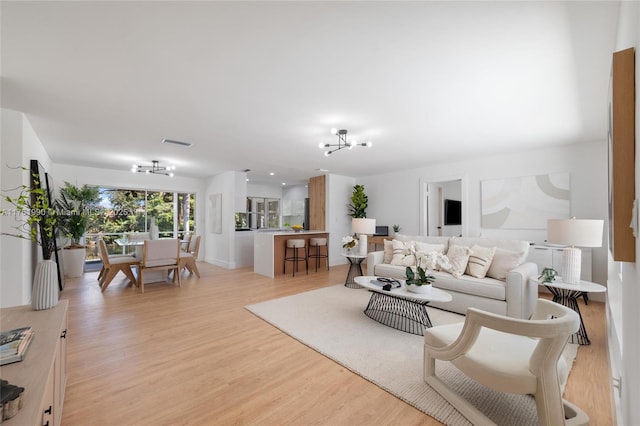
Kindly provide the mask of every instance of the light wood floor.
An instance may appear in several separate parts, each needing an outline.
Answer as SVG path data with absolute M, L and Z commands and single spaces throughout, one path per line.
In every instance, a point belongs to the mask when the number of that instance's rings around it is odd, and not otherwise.
M 70 301 L 68 332 L 68 378 L 63 414 L 63 425 L 248 425 L 438 425 L 436 421 L 266 323 L 244 309 L 245 305 L 344 282 L 347 266 L 272 280 L 255 274 L 250 269 L 228 270 L 199 262 L 202 279 L 184 275 L 182 288 L 160 283 L 147 285 L 141 295 L 129 285 L 122 274 L 101 294 L 96 280 L 97 272 L 85 274 L 82 279 L 68 280 L 61 297 Z M 580 348 L 564 397 L 589 413 L 592 425 L 612 425 L 608 364 L 605 343 L 604 305 L 593 302 L 582 308 L 592 345 Z

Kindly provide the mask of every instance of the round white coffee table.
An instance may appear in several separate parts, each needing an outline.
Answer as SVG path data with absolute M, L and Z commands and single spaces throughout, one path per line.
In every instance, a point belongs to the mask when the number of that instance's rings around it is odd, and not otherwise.
M 358 276 L 354 278 L 356 284 L 369 290 L 372 294 L 368 304 L 364 311 L 365 315 L 382 324 L 406 332 L 419 335 L 424 335 L 424 329 L 433 326 L 426 308 L 429 302 L 450 302 L 452 298 L 451 294 L 430 285 L 423 293 L 415 293 L 408 291 L 404 280 L 396 280 L 401 283 L 401 287 L 385 290 L 379 285 L 372 283 L 377 280 L 377 276 Z

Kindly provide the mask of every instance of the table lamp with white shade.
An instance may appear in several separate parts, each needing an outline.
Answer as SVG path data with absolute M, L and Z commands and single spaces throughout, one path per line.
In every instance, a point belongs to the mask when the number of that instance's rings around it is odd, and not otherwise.
M 570 218 L 572 219 L 549 219 L 547 229 L 547 242 L 554 244 L 559 244 L 569 246 L 564 248 L 563 253 L 563 260 L 562 281 L 567 283 L 576 284 L 580 283 L 581 267 L 581 250 L 577 247 L 600 247 L 602 244 L 603 220 L 594 220 Z
M 376 229 L 376 219 L 364 218 L 352 218 L 352 232 L 358 236 L 359 242 L 359 255 L 367 255 L 367 234 L 374 234 Z

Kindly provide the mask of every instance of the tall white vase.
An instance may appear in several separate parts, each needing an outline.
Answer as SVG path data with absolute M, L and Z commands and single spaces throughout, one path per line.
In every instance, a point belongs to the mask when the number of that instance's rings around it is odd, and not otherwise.
M 35 310 L 41 310 L 53 308 L 57 305 L 59 295 L 57 271 L 57 265 L 55 261 L 51 260 L 43 260 L 37 264 L 34 276 L 32 291 L 32 308 Z

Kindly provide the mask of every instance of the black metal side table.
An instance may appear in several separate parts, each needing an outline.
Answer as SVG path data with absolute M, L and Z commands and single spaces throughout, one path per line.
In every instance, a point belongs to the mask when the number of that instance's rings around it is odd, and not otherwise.
M 362 270 L 361 264 L 367 257 L 367 255 L 342 253 L 342 255 L 346 257 L 349 262 L 349 268 L 345 284 L 346 287 L 351 288 L 358 289 L 363 287 L 354 282 L 354 278 L 363 275 Z
M 569 342 L 584 345 L 590 345 L 590 341 L 579 309 L 577 299 L 590 292 L 606 292 L 606 287 L 596 283 L 582 280 L 577 284 L 568 283 L 558 280 L 548 283 L 543 283 L 536 277 L 529 278 L 541 285 L 543 285 L 553 294 L 553 301 L 568 307 L 577 312 L 580 317 L 580 327 L 578 331 L 571 336 Z

